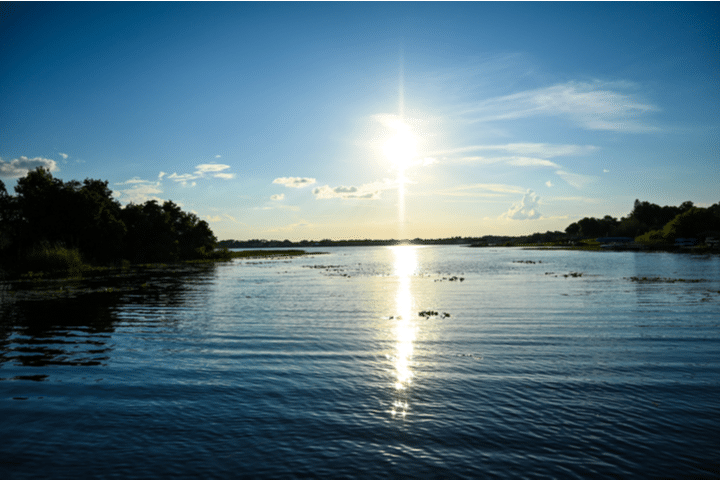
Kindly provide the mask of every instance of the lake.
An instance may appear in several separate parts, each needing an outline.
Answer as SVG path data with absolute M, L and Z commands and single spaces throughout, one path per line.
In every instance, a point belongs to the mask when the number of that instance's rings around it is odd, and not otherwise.
M 0 285 L 0 469 L 3 478 L 153 477 L 344 478 L 548 478 L 625 477 L 720 478 L 720 256 L 632 252 L 594 252 L 451 246 L 328 248 L 325 254 L 286 259 L 247 259 L 225 264 L 187 266 L 116 278 L 111 289 L 95 280 L 38 286 L 34 292 L 8 281 Z

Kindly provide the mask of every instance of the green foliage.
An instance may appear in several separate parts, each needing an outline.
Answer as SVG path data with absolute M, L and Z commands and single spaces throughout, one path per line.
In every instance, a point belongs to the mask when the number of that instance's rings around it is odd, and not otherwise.
M 568 226 L 565 231 L 568 235 L 577 236 L 585 238 L 594 238 L 612 235 L 619 223 L 617 219 L 607 215 L 603 219 L 599 219 L 592 217 L 586 217 L 579 221 Z
M 600 219 L 587 217 L 566 227 L 565 233 L 570 236 L 584 238 L 596 238 L 606 236 L 635 238 L 636 242 L 653 247 L 672 245 L 676 238 L 688 237 L 702 239 L 714 232 L 720 231 L 720 204 L 716 204 L 706 209 L 697 207 L 690 201 L 683 202 L 679 207 L 662 206 L 636 200 L 632 211 L 628 216 L 618 220 L 610 216 Z
M 653 230 L 646 233 L 635 238 L 635 242 L 648 246 L 659 246 L 666 243 L 666 242 L 662 235 L 662 231 L 658 230 Z
M 126 257 L 136 262 L 163 262 L 183 260 L 203 259 L 211 255 L 217 244 L 217 240 L 206 222 L 198 219 L 196 215 L 184 212 L 173 202 L 167 201 L 161 206 L 155 201 L 149 201 L 142 205 L 129 204 L 122 212 L 122 218 L 128 229 L 124 253 Z
M 16 269 L 25 269 L 21 263 L 43 266 L 51 270 L 74 269 L 75 255 L 84 257 L 93 262 L 110 263 L 125 259 L 137 262 L 165 262 L 207 258 L 213 255 L 218 242 L 206 221 L 202 221 L 194 214 L 185 212 L 177 205 L 169 201 L 160 206 L 155 200 L 139 205 L 130 204 L 124 208 L 114 199 L 106 181 L 85 179 L 82 183 L 74 180 L 67 182 L 54 178 L 48 170 L 38 167 L 19 180 L 15 188 L 16 196 L 8 196 L 4 184 L 0 181 L 0 251 L 6 264 L 13 257 Z M 31 245 L 37 246 L 28 254 L 22 253 Z
M 43 243 L 32 248 L 26 255 L 22 263 L 25 270 L 32 272 L 43 272 L 60 273 L 70 275 L 75 275 L 80 274 L 83 264 L 80 252 L 76 249 L 70 249 L 60 245 L 51 245 L 47 243 Z
M 662 229 L 652 230 L 636 238 L 637 242 L 652 246 L 656 246 L 664 244 L 673 244 L 677 238 L 703 238 L 709 236 L 715 232 L 720 231 L 720 203 L 707 208 L 703 208 L 691 206 L 683 212 L 678 214 L 671 220 L 664 225 Z M 684 205 L 690 203 L 686 201 Z

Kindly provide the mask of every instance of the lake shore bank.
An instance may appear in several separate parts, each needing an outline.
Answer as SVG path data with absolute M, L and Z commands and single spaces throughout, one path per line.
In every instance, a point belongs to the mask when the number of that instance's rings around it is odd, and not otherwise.
M 126 262 L 119 265 L 105 266 L 84 265 L 77 271 L 71 273 L 59 271 L 24 272 L 23 273 L 0 271 L 0 301 L 11 299 L 32 299 L 71 298 L 83 294 L 99 293 L 108 294 L 144 290 L 154 285 L 147 280 L 154 277 L 167 276 L 180 278 L 217 265 L 231 262 L 236 259 L 247 260 L 275 260 L 308 255 L 319 255 L 325 252 L 307 252 L 303 250 L 248 250 L 223 252 L 223 256 L 218 258 L 164 263 L 131 264 Z

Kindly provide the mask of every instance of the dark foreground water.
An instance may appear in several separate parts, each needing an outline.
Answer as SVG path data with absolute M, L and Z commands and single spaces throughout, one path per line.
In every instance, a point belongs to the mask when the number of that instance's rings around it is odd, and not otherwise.
M 626 478 L 720 478 L 720 258 L 672 254 L 550 251 L 454 247 L 332 248 L 329 254 L 285 260 L 259 260 L 190 268 L 116 279 L 112 290 L 93 284 L 87 294 L 72 293 L 87 284 L 43 285 L 28 293 L 20 283 L 0 285 L 0 474 L 1 478 L 174 477 L 492 478 L 577 478 L 619 476 Z

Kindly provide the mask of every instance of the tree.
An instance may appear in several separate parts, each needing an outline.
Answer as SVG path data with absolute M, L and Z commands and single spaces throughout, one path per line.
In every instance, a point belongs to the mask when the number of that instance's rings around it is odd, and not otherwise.
M 15 238 L 17 235 L 17 226 L 18 216 L 17 205 L 14 198 L 7 193 L 4 183 L 0 179 L 0 252 L 8 250 L 15 243 Z
M 151 262 L 158 261 L 162 262 L 201 258 L 212 252 L 217 245 L 217 240 L 206 221 L 200 221 L 196 215 L 184 212 L 173 202 L 167 201 L 161 206 L 154 200 L 141 205 L 129 204 L 121 213 L 128 230 L 125 246 L 125 257 L 138 262 Z
M 0 182 L 0 250 L 27 253 L 39 246 L 70 250 L 82 254 L 85 260 L 103 263 L 124 258 L 144 262 L 163 262 L 207 257 L 217 247 L 217 240 L 208 224 L 193 214 L 185 212 L 175 203 L 168 201 L 161 206 L 157 201 L 149 201 L 142 205 L 129 204 L 124 209 L 113 197 L 106 180 L 85 179 L 82 183 L 74 180 L 67 182 L 54 178 L 47 169 L 37 168 L 18 180 L 15 198 L 7 194 L 4 183 Z
M 575 236 L 579 235 L 580 233 L 580 226 L 575 222 L 566 227 L 565 231 L 568 235 Z

